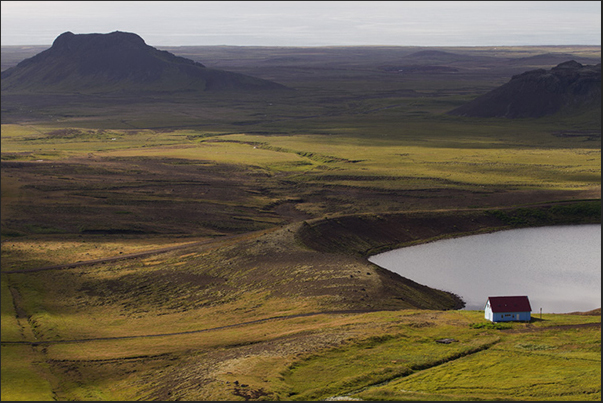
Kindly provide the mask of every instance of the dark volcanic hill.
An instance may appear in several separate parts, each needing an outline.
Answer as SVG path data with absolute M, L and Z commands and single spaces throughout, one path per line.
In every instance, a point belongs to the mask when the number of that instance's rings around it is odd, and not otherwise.
M 513 76 L 509 82 L 483 95 L 464 105 L 449 112 L 452 115 L 479 117 L 503 117 L 512 118 L 539 117 L 553 114 L 563 111 L 569 112 L 601 107 L 601 64 L 593 65 L 584 65 L 572 60 L 560 64 L 550 70 L 538 69 Z
M 269 81 L 249 76 L 206 67 L 202 64 L 147 45 L 142 38 L 135 34 L 118 31 L 106 34 L 74 34 L 69 31 L 58 36 L 50 48 L 1 73 L 1 92 L 66 93 L 73 92 L 86 93 L 127 92 L 131 93 L 163 91 L 169 92 L 182 91 L 212 91 L 231 90 L 240 91 L 286 89 L 282 85 Z

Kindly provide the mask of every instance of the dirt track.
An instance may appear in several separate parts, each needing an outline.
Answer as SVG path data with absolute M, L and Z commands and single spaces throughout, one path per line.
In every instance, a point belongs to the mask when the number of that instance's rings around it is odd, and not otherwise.
M 235 327 L 266 322 L 276 320 L 283 320 L 303 317 L 307 317 L 321 315 L 330 315 L 347 314 L 362 313 L 377 312 L 374 310 L 343 310 L 341 311 L 336 311 L 314 312 L 309 313 L 279 316 L 228 325 L 212 328 L 180 332 L 156 334 L 144 335 L 126 336 L 106 337 L 82 339 L 66 340 L 38 341 L 33 342 L 25 341 L 1 341 L 1 344 L 22 344 L 35 346 L 43 344 L 45 345 L 54 344 L 77 343 L 96 341 L 134 339 L 139 338 L 164 337 L 215 331 Z
M 530 324 L 525 328 L 521 329 L 503 329 L 502 331 L 506 333 L 531 333 L 539 331 L 550 330 L 561 330 L 574 329 L 596 327 L 601 327 L 601 322 L 596 323 L 588 323 L 572 325 L 563 325 L 543 327 L 535 327 Z
M 66 340 L 38 341 L 33 342 L 23 341 L 2 341 L 1 344 L 23 344 L 35 346 L 40 345 L 75 343 L 79 343 L 109 340 L 118 340 L 155 337 L 165 337 L 206 332 L 215 331 L 236 327 L 260 323 L 277 320 L 282 320 L 321 315 L 329 315 L 350 314 L 376 312 L 379 310 L 343 310 L 337 311 L 314 312 L 301 314 L 278 316 L 268 318 L 205 329 L 180 332 L 143 335 L 107 337 L 82 339 Z M 521 329 L 507 329 L 502 331 L 506 333 L 527 333 L 550 330 L 562 330 L 583 328 L 600 327 L 602 323 L 590 323 L 571 325 L 562 325 L 546 327 L 536 327 L 529 325 L 525 328 Z

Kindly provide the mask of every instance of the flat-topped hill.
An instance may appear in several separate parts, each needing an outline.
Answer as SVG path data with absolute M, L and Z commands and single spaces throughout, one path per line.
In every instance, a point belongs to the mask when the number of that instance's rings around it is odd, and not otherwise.
M 142 92 L 213 91 L 235 90 L 239 91 L 274 90 L 287 88 L 279 84 L 242 74 L 208 68 L 202 64 L 147 45 L 141 37 L 133 33 L 116 31 L 108 34 L 76 34 L 66 32 L 57 37 L 50 48 L 34 56 L 3 72 L 1 76 L 3 92 L 51 93 L 105 93 L 109 92 L 138 93 Z

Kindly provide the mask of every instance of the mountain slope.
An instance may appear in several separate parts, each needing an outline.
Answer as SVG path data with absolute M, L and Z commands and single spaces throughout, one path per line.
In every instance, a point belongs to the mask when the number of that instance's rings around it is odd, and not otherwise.
M 14 67 L 2 72 L 2 91 L 47 93 L 52 92 L 72 92 L 89 93 L 118 92 L 181 91 L 265 90 L 286 89 L 283 85 L 241 74 L 207 68 L 203 64 L 159 50 L 146 44 L 142 38 L 135 34 L 116 31 L 108 34 L 76 34 L 66 32 L 57 37 L 51 48 L 23 61 Z
M 475 99 L 464 105 L 449 112 L 452 115 L 478 117 L 498 117 L 515 118 L 538 117 L 554 114 L 558 112 L 568 112 L 601 107 L 601 64 L 593 65 L 583 65 L 573 60 L 560 64 L 550 70 L 539 69 L 526 72 L 512 77 L 511 81 Z

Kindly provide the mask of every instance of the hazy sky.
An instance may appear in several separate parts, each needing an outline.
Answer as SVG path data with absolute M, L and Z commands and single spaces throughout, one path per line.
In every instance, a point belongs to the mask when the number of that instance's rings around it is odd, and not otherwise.
M 601 45 L 601 1 L 317 1 L 25 1 L 1 1 L 1 45 L 50 45 L 57 36 L 68 30 L 76 34 L 89 33 L 107 33 L 117 30 L 138 33 L 150 46 L 209 45 L 271 46 L 385 45 L 416 46 L 565 45 L 575 44 Z

